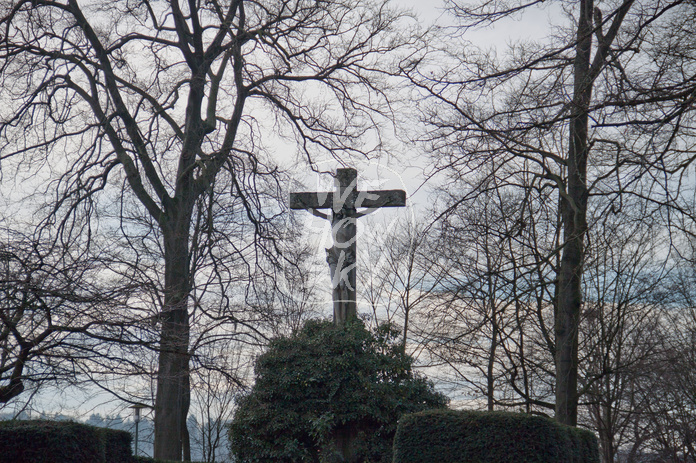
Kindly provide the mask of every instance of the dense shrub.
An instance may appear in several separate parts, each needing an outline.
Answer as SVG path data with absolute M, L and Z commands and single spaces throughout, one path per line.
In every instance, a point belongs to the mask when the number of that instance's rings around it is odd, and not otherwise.
M 105 463 L 120 463 L 131 462 L 133 457 L 131 445 L 132 439 L 132 434 L 126 431 L 103 428 L 98 428 L 102 440 L 104 444 L 105 456 Z
M 600 463 L 596 437 L 591 432 L 563 425 L 546 418 L 518 413 L 438 410 L 405 415 L 400 419 L 394 442 L 394 463 L 560 463 Z
M 435 392 L 430 382 L 412 372 L 412 359 L 401 351 L 397 332 L 389 326 L 382 327 L 375 333 L 371 333 L 358 321 L 337 327 L 331 322 L 310 321 L 300 330 L 287 337 L 277 338 L 271 342 L 266 353 L 258 358 L 255 368 L 256 382 L 250 393 L 240 399 L 230 430 L 231 449 L 240 463 L 254 462 L 285 463 L 304 461 L 323 462 L 333 461 L 339 449 L 350 453 L 352 461 L 389 462 L 396 424 L 401 414 L 445 406 L 447 401 L 443 395 Z
M 167 460 L 163 460 L 155 459 L 151 457 L 141 456 L 134 456 L 130 461 L 133 463 L 176 463 L 178 462 Z M 193 463 L 206 463 L 204 462 L 190 462 Z
M 130 445 L 131 437 L 129 432 L 95 427 L 79 423 L 64 421 L 36 421 L 0 421 L 0 463 L 130 463 L 132 459 Z

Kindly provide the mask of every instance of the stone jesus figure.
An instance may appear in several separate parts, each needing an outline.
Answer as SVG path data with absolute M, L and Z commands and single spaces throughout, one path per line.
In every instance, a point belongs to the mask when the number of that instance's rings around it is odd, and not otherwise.
M 311 211 L 314 215 L 331 221 L 333 246 L 326 251 L 333 291 L 333 305 L 334 323 L 339 324 L 345 323 L 348 319 L 357 317 L 356 298 L 356 225 L 357 219 L 366 215 L 381 207 L 404 207 L 406 200 L 406 193 L 402 190 L 358 191 L 357 186 L 357 170 L 350 168 L 337 169 L 335 177 L 336 192 L 303 192 L 290 194 L 290 209 L 303 209 Z M 323 213 L 317 209 L 331 209 L 331 216 Z M 359 213 L 357 208 L 364 208 Z

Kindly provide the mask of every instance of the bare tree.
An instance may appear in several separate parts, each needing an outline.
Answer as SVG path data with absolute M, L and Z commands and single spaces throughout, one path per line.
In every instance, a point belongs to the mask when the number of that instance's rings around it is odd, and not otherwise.
M 493 52 L 457 40 L 462 34 L 538 7 L 542 2 L 480 2 L 472 5 L 454 1 L 447 2 L 449 10 L 460 22 L 460 26 L 443 40 L 428 43 L 423 54 L 403 62 L 403 69 L 411 82 L 427 95 L 423 109 L 427 130 L 420 139 L 436 154 L 437 167 L 461 178 L 485 167 L 501 180 L 524 191 L 555 189 L 561 235 L 560 246 L 542 261 L 549 262 L 557 257 L 554 302 L 555 409 L 559 422 L 576 425 L 578 409 L 578 336 L 584 301 L 582 289 L 588 226 L 587 212 L 593 196 L 607 196 L 606 211 L 622 212 L 622 199 L 631 195 L 684 212 L 688 210 L 678 192 L 683 183 L 659 177 L 673 172 L 682 173 L 692 158 L 683 149 L 694 145 L 689 139 L 691 112 L 682 104 L 693 89 L 692 74 L 676 71 L 691 66 L 688 52 L 679 59 L 676 53 L 659 54 L 654 34 L 670 25 L 674 14 L 689 15 L 693 9 L 689 2 L 639 2 L 631 0 L 597 3 L 590 0 L 560 4 L 556 14 L 567 18 L 566 26 L 551 28 L 548 41 L 515 43 L 500 60 Z M 467 189 L 457 207 L 486 189 L 484 181 L 479 187 Z M 531 181 L 524 184 L 515 183 L 514 173 L 527 172 Z M 648 52 L 642 46 L 652 43 Z
M 402 16 L 382 1 L 349 1 L 279 0 L 268 3 L 249 0 L 168 2 L 118 0 L 82 3 L 75 0 L 15 0 L 3 3 L 0 21 L 0 71 L 2 80 L 0 133 L 3 143 L 0 159 L 16 158 L 19 167 L 37 171 L 39 165 L 50 165 L 60 176 L 49 185 L 58 192 L 54 210 L 60 224 L 76 210 L 123 191 L 137 214 L 147 216 L 155 229 L 164 267 L 159 321 L 161 329 L 155 410 L 155 458 L 181 460 L 189 400 L 190 297 L 197 278 L 194 250 L 203 238 L 191 226 L 198 218 L 211 216 L 204 211 L 222 190 L 232 199 L 258 254 L 274 248 L 268 239 L 270 222 L 282 208 L 277 206 L 278 190 L 276 165 L 264 155 L 262 137 L 270 131 L 299 143 L 299 150 L 311 160 L 318 154 L 365 153 L 376 147 L 356 148 L 382 111 L 387 111 L 378 70 L 387 55 L 408 42 L 409 27 L 400 22 Z
M 696 400 L 693 387 L 696 356 L 696 314 L 694 310 L 694 277 L 692 236 L 681 247 L 687 259 L 680 261 L 676 271 L 670 275 L 670 284 L 666 284 L 662 292 L 665 296 L 665 307 L 660 320 L 661 331 L 660 356 L 651 368 L 645 370 L 640 382 L 636 383 L 636 396 L 641 402 L 637 408 L 634 429 L 640 430 L 629 448 L 627 462 L 639 462 L 642 455 L 649 455 L 655 462 L 689 462 L 696 458 L 695 424 L 694 415 Z
M 448 198 L 441 204 L 445 212 L 440 214 L 430 248 L 430 258 L 437 261 L 442 275 L 431 299 L 430 312 L 419 319 L 418 328 L 433 362 L 444 364 L 453 384 L 463 384 L 458 394 L 464 393 L 475 404 L 485 397 L 485 407 L 490 410 L 500 407 L 519 407 L 540 413 L 554 406 L 549 400 L 553 375 L 548 363 L 553 357 L 553 340 L 550 334 L 553 313 L 548 291 L 552 283 L 552 270 L 545 260 L 550 248 L 556 245 L 555 213 L 544 194 L 534 199 L 518 195 L 515 188 L 507 188 L 494 176 L 488 176 L 485 171 L 464 181 L 452 183 L 451 190 L 442 190 L 438 196 Z M 461 203 L 461 189 L 484 182 L 488 187 L 473 200 Z M 453 203 L 460 203 L 463 207 L 450 208 Z
M 383 229 L 373 230 L 371 235 L 366 237 L 358 274 L 360 294 L 370 307 L 375 327 L 382 323 L 389 323 L 401 328 L 403 350 L 416 358 L 423 347 L 417 326 L 412 319 L 421 317 L 432 308 L 433 298 L 446 275 L 446 271 L 431 247 L 430 235 L 434 232 L 425 222 L 416 224 L 405 221 L 396 221 L 386 233 Z
M 192 415 L 195 426 L 193 430 L 192 445 L 196 445 L 200 451 L 203 461 L 211 463 L 218 461 L 225 461 L 222 456 L 226 453 L 228 426 L 234 412 L 234 401 L 244 389 L 245 385 L 238 379 L 251 376 L 253 353 L 246 349 L 218 343 L 199 350 L 198 354 L 194 359 L 192 373 Z
M 36 389 L 44 386 L 78 384 L 86 380 L 79 372 L 99 363 L 104 344 L 117 339 L 114 334 L 119 331 L 125 321 L 111 316 L 107 312 L 117 313 L 119 307 L 126 303 L 128 287 L 111 288 L 108 279 L 95 279 L 93 274 L 103 272 L 104 266 L 98 257 L 75 245 L 69 246 L 39 237 L 29 237 L 7 230 L 2 230 L 9 240 L 1 245 L 0 310 L 0 403 L 7 403 L 27 389 Z
M 665 347 L 666 323 L 666 309 L 671 302 L 663 288 L 670 284 L 675 262 L 665 238 L 668 232 L 645 208 L 644 204 L 631 204 L 632 220 L 613 214 L 594 217 L 588 234 L 589 242 L 584 279 L 585 309 L 581 322 L 580 345 L 580 401 L 587 409 L 585 424 L 598 432 L 602 461 L 613 462 L 618 458 L 620 448 L 635 445 L 642 447 L 642 437 L 634 432 L 634 425 L 643 421 L 643 414 L 657 403 L 641 392 L 646 386 L 654 383 L 654 374 L 661 370 L 668 351 Z

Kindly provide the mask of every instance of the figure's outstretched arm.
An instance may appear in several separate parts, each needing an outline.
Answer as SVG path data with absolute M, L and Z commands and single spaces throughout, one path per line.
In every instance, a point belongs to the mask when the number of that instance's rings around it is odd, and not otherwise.
M 318 210 L 313 208 L 309 208 L 308 210 L 315 216 L 323 219 L 328 220 L 330 219 L 328 215 L 328 214 L 323 213 Z

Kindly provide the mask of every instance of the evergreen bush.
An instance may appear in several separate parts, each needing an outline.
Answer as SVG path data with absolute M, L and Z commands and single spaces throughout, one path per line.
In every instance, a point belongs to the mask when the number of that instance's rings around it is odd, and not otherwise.
M 394 463 L 595 463 L 599 463 L 598 441 L 592 432 L 562 425 L 552 420 L 538 416 L 518 413 L 434 410 L 406 415 L 400 419 L 394 441 Z
M 359 320 L 339 327 L 328 321 L 308 321 L 303 328 L 290 336 L 274 339 L 266 352 L 258 358 L 255 367 L 256 382 L 250 393 L 240 398 L 230 430 L 231 448 L 239 463 L 261 462 L 276 463 L 335 461 L 341 445 L 352 455 L 350 461 L 373 462 L 390 462 L 393 437 L 398 419 L 402 414 L 446 406 L 446 397 L 434 391 L 432 383 L 412 371 L 412 358 L 403 354 L 397 331 L 387 325 L 371 334 Z

